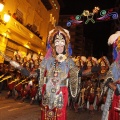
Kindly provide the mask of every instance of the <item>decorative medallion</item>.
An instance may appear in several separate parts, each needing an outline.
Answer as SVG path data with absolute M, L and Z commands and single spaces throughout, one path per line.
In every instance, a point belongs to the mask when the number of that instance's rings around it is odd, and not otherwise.
M 55 58 L 59 61 L 57 62 L 62 62 L 68 57 L 64 56 L 66 55 L 60 54 Z
M 55 86 L 59 83 L 59 79 L 57 79 L 53 78 L 52 80 L 51 78 L 51 82 L 53 86 Z
M 53 87 L 51 90 L 52 93 L 55 93 L 56 91 L 55 87 L 54 89 Z
M 54 117 L 54 112 L 50 110 L 48 111 L 47 112 L 47 117 L 52 118 Z

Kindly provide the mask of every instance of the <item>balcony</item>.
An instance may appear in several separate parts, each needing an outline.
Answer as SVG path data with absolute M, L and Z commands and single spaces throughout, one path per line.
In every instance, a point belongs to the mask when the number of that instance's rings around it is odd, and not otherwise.
M 11 17 L 10 21 L 8 22 L 6 26 L 0 26 L 0 30 L 1 34 L 5 34 L 4 33 L 9 30 L 10 31 L 8 36 L 7 37 L 12 40 L 18 43 L 23 46 L 25 46 L 23 45 L 29 42 L 31 46 L 30 49 L 31 49 L 36 52 L 43 51 L 41 52 L 45 53 L 45 45 L 43 41 L 37 36 L 27 28 L 15 19 Z

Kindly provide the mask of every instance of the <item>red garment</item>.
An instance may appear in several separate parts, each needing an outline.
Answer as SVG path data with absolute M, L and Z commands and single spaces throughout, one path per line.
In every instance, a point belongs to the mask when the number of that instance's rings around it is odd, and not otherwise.
M 120 113 L 120 112 L 118 112 L 116 109 L 115 111 L 115 107 L 119 107 L 120 102 L 119 104 L 120 96 L 117 96 L 114 94 L 111 107 L 109 113 L 108 120 L 120 120 L 120 114 L 119 116 Z
M 15 85 L 14 81 L 13 83 L 8 84 L 8 86 L 9 90 L 13 90 Z
M 19 84 L 15 87 L 16 90 L 20 92 L 22 88 L 22 84 L 23 83 Z
M 61 110 L 60 108 L 57 113 L 59 114 L 61 115 L 56 117 L 58 118 L 55 120 L 67 120 L 66 109 L 68 102 L 68 88 L 66 87 L 61 87 L 61 90 L 63 94 L 64 104 L 64 105 Z M 41 120 L 45 120 L 45 112 L 43 111 L 41 111 Z M 52 110 L 55 111 L 55 109 Z M 47 109 L 48 111 L 48 106 Z M 44 87 L 45 87 L 45 86 L 44 85 Z M 44 88 L 43 87 L 43 89 L 44 89 Z M 42 92 L 43 94 L 43 91 Z M 59 112 L 60 113 L 58 113 L 58 112 Z
M 33 87 L 35 88 L 32 88 L 30 91 L 30 95 L 32 99 L 33 96 L 34 98 L 37 92 L 37 88 Z
M 88 97 L 88 100 L 90 104 L 93 104 L 94 103 L 95 95 L 94 93 L 90 93 Z

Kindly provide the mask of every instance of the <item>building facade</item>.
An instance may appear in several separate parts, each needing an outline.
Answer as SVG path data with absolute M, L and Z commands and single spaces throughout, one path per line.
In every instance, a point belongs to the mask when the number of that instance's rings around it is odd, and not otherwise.
M 59 19 L 59 15 L 60 7 L 57 1 L 58 0 L 50 0 L 52 1 L 46 0 L 3 0 L 5 1 L 1 1 L 4 5 L 4 7 L 2 11 L 0 13 L 1 18 L 0 19 L 0 51 L 5 54 L 9 56 L 9 57 L 13 57 L 14 51 L 19 51 L 25 56 L 29 51 L 44 55 L 45 55 L 46 51 L 46 41 L 49 30 L 50 30 L 57 24 Z M 6 12 L 11 14 L 10 20 L 6 23 L 4 22 L 3 17 Z M 0 62 L 1 64 L 4 60 L 0 55 Z

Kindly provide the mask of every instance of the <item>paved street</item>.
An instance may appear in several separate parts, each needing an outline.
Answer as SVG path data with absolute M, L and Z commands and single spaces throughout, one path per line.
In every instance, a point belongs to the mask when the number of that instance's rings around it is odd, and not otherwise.
M 6 94 L 3 91 L 0 95 L 0 120 L 38 120 L 38 118 L 40 115 L 40 108 L 38 104 L 31 105 L 30 106 L 29 101 L 26 101 L 22 103 L 21 104 L 20 100 L 15 101 L 13 98 L 5 99 L 4 95 Z M 95 111 L 95 113 L 93 114 L 91 114 L 87 111 L 80 111 L 77 113 L 75 113 L 72 109 L 71 111 L 68 107 L 67 114 L 68 119 L 66 120 L 100 120 L 101 118 L 101 114 L 103 113 Z

